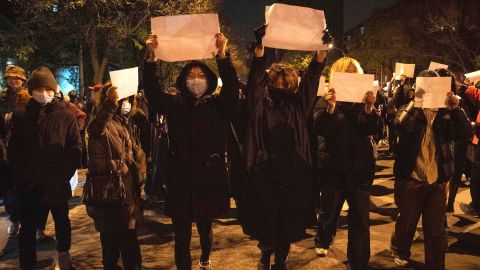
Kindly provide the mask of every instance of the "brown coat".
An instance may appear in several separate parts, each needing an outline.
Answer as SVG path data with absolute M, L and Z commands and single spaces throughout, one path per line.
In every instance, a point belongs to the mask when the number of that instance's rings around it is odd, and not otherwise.
M 127 191 L 127 205 L 113 208 L 87 207 L 87 213 L 94 219 L 96 231 L 105 232 L 115 232 L 127 229 L 134 229 L 139 216 L 139 208 L 137 204 L 140 188 L 132 176 L 134 172 L 134 165 L 131 140 L 125 122 L 124 118 L 114 113 L 117 109 L 117 105 L 106 99 L 88 127 L 89 138 L 88 151 L 89 159 L 88 168 L 90 175 L 105 175 L 109 174 L 111 170 L 121 172 L 123 182 Z M 111 158 L 109 157 L 108 144 L 110 144 L 111 152 Z M 123 159 L 123 167 L 119 160 Z

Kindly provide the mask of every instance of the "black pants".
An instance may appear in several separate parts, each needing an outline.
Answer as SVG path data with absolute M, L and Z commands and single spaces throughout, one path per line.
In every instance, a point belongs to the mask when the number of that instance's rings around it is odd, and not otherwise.
M 420 216 L 422 216 L 423 230 L 424 234 L 425 258 L 426 269 L 433 270 L 443 270 L 445 265 L 445 220 L 446 210 L 445 199 L 446 195 L 445 191 L 446 183 L 435 183 L 429 186 L 426 182 L 411 180 L 395 180 L 394 197 L 399 210 L 399 215 L 396 220 L 395 231 L 392 237 L 392 249 L 401 259 L 409 259 L 411 254 L 410 250 L 413 239 Z
M 447 209 L 453 211 L 454 204 L 457 192 L 459 187 L 461 183 L 461 179 L 466 167 L 467 157 L 467 146 L 469 143 L 469 141 L 456 141 L 455 144 L 455 160 L 454 175 L 450 183 L 448 200 L 447 205 Z
M 315 246 L 321 248 L 327 249 L 333 244 L 336 233 L 339 216 L 343 205 L 346 199 L 349 205 L 348 218 L 348 244 L 347 253 L 351 269 L 368 269 L 368 264 L 370 256 L 370 244 L 369 213 L 370 201 L 369 199 L 371 187 L 370 185 L 355 187 L 346 189 L 332 186 L 325 186 L 322 188 L 321 201 L 321 210 L 318 220 L 317 233 L 315 239 Z
M 21 224 L 19 235 L 20 265 L 22 269 L 32 269 L 36 263 L 36 240 L 35 236 L 38 224 L 38 212 L 45 206 L 40 205 L 38 190 L 29 188 L 27 189 L 20 189 L 16 190 L 17 194 L 19 215 Z M 51 211 L 55 225 L 55 231 L 57 244 L 56 248 L 58 252 L 66 252 L 70 250 L 71 242 L 71 224 L 68 215 L 69 211 L 68 202 L 66 201 L 62 203 L 48 206 Z
M 192 267 L 192 261 L 190 251 L 190 247 L 192 232 L 192 221 L 187 219 L 179 219 L 173 218 L 172 220 L 175 233 L 175 261 L 177 269 L 182 270 L 190 270 Z M 198 232 L 200 237 L 200 241 L 202 252 L 200 260 L 203 262 L 207 262 L 210 256 L 213 240 L 212 220 L 204 220 L 202 221 L 197 221 L 196 223 Z
M 389 151 L 394 152 L 395 150 L 397 138 L 396 137 L 395 127 L 394 122 L 395 116 L 393 115 L 394 116 L 388 115 L 390 116 L 387 116 L 388 135 L 389 145 Z
M 118 265 L 118 261 L 121 255 L 124 270 L 128 270 L 141 269 L 142 262 L 140 249 L 137 236 L 137 231 L 134 229 L 126 229 L 125 231 L 112 233 L 102 232 L 100 234 L 102 249 L 102 262 L 105 270 L 114 270 L 121 269 Z
M 472 200 L 471 205 L 476 211 L 480 211 L 480 162 L 475 162 L 472 164 L 471 177 L 470 192 Z
M 45 230 L 47 221 L 48 220 L 48 216 L 50 209 L 47 207 L 42 207 L 39 211 L 37 217 L 38 219 L 37 224 L 38 230 Z

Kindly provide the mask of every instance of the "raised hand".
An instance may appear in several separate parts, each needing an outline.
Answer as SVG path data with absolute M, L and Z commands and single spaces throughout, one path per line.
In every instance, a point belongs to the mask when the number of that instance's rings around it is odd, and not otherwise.
M 447 93 L 446 104 L 447 108 L 452 110 L 458 108 L 460 100 L 458 96 L 456 96 L 453 92 L 449 92 Z
M 262 43 L 263 37 L 264 37 L 266 33 L 266 29 L 267 25 L 265 24 L 263 24 L 263 25 L 255 29 L 254 32 L 257 47 L 259 46 L 263 46 L 263 41 Z
M 322 40 L 324 44 L 328 45 L 333 43 L 334 42 L 334 38 L 333 37 L 330 33 L 328 29 L 325 29 L 323 33 L 324 33 Z
M 326 102 L 328 106 L 327 111 L 328 113 L 332 114 L 335 108 L 336 104 L 336 97 L 335 90 L 332 88 L 330 88 L 326 93 L 324 97 L 324 99 Z
M 152 61 L 151 62 L 155 61 L 155 54 L 154 50 L 158 47 L 158 39 L 157 35 L 152 32 L 146 41 L 146 45 L 149 52 L 149 57 L 148 61 Z
M 373 111 L 374 107 L 374 105 L 376 98 L 373 92 L 374 91 L 367 91 L 363 99 L 364 107 L 366 113 L 370 113 Z
M 221 58 L 225 58 L 226 56 L 226 49 L 228 41 L 228 40 L 224 35 L 223 33 L 219 33 L 215 35 L 216 39 L 216 44 L 215 42 L 216 47 L 218 50 L 218 56 Z

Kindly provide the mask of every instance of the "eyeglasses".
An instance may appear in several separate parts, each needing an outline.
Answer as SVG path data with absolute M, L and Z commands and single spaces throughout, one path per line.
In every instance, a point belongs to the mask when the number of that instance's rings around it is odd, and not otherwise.
M 284 66 L 283 65 L 275 64 L 271 66 L 271 68 L 272 70 L 278 73 L 282 73 L 286 75 L 292 75 L 296 72 L 295 71 L 293 68 Z

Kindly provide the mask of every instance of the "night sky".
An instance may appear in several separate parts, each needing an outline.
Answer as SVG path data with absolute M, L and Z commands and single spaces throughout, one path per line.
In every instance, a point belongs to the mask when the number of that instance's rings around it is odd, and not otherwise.
M 264 11 L 265 5 L 272 3 L 274 1 L 260 0 L 216 0 L 224 3 L 224 10 L 220 10 L 220 17 L 230 20 L 233 27 L 233 31 L 245 40 L 252 39 L 253 33 L 252 35 L 253 29 L 264 22 Z M 350 29 L 366 20 L 372 13 L 374 9 L 386 7 L 398 1 L 399 0 L 345 0 L 345 5 L 344 9 L 345 15 L 344 30 L 347 31 Z M 336 2 L 340 0 L 332 0 Z

